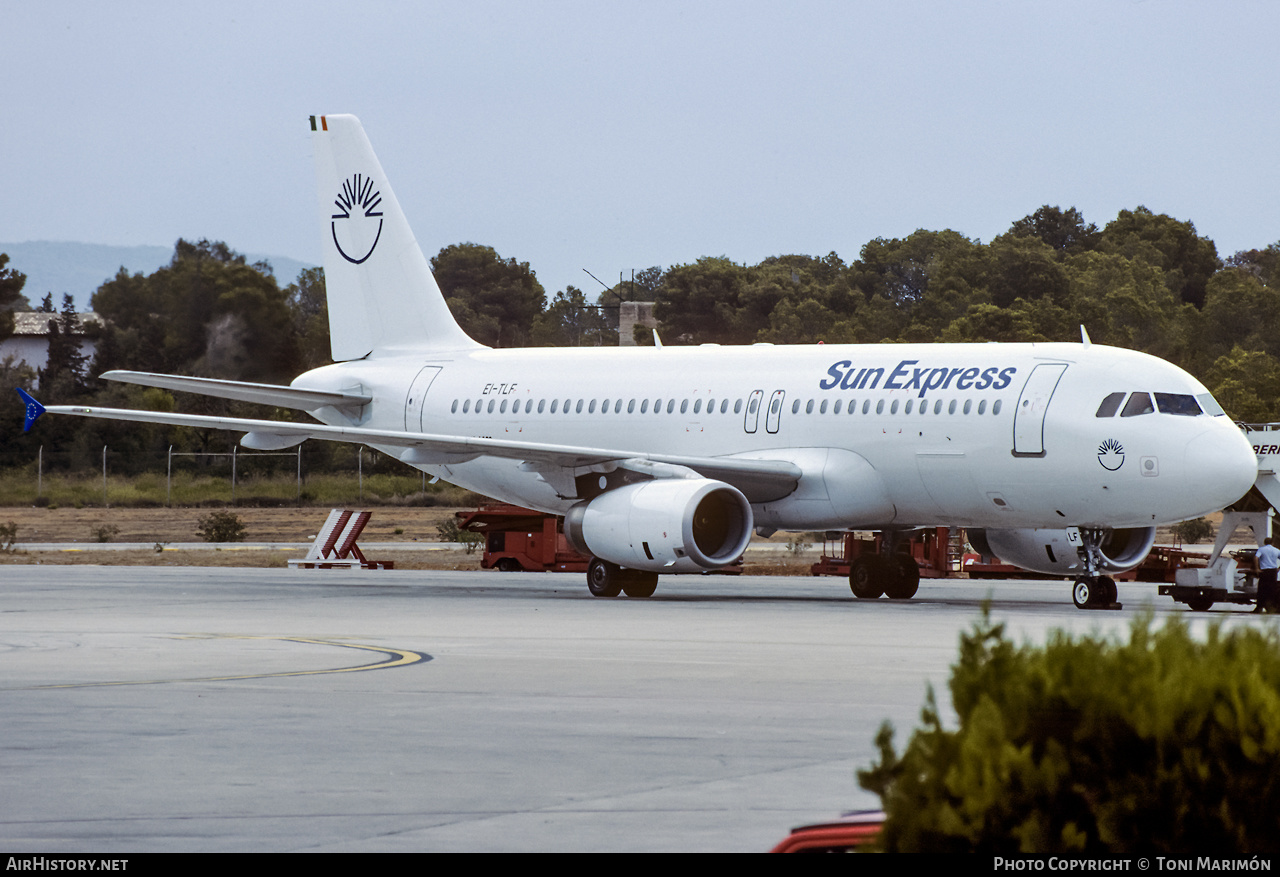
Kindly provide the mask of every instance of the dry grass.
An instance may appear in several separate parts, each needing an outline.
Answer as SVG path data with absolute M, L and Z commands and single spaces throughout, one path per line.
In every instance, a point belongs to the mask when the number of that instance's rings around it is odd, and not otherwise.
M 14 521 L 18 526 L 17 542 L 95 542 L 97 528 L 108 525 L 118 528 L 111 542 L 201 542 L 197 529 L 199 521 L 211 513 L 211 509 L 185 508 L 114 509 L 9 507 L 0 509 L 0 522 Z M 245 540 L 253 542 L 310 542 L 325 520 L 329 510 L 322 508 L 237 508 L 233 511 L 246 525 Z M 420 541 L 438 542 L 437 524 L 454 513 L 452 508 L 376 508 L 362 538 L 363 542 Z
M 159 544 L 201 541 L 196 531 L 199 520 L 210 513 L 209 509 L 178 508 L 170 509 L 19 508 L 0 508 L 0 522 L 16 522 L 18 543 L 97 542 L 97 529 L 106 526 L 117 528 L 110 541 Z M 93 564 L 97 565 L 285 567 L 289 558 L 303 556 L 306 549 L 264 550 L 229 547 L 218 549 L 186 550 L 78 550 L 0 553 L 0 564 Z M 245 524 L 247 542 L 310 542 L 328 515 L 325 508 L 288 509 L 241 508 L 234 511 Z M 438 542 L 437 524 L 457 510 L 453 508 L 376 508 L 360 542 Z M 397 569 L 479 569 L 480 554 L 456 550 L 375 551 L 375 559 L 395 561 Z
M 0 554 L 0 565 L 86 565 L 111 566 L 219 567 L 286 568 L 288 558 L 302 557 L 305 551 L 237 549 L 209 550 L 166 550 L 159 552 L 147 549 L 115 551 L 47 551 Z M 480 553 L 468 555 L 462 550 L 403 551 L 382 551 L 370 553 L 371 559 L 395 561 L 395 569 L 422 570 L 479 570 Z

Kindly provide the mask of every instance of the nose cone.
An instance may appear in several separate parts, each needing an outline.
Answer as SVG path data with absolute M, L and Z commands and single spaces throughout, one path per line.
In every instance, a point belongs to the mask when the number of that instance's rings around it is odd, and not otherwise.
M 1232 424 L 1224 423 L 1188 442 L 1186 456 L 1187 487 L 1191 494 L 1205 510 L 1202 514 L 1217 510 L 1233 503 L 1249 491 L 1257 477 L 1257 458 L 1244 434 Z

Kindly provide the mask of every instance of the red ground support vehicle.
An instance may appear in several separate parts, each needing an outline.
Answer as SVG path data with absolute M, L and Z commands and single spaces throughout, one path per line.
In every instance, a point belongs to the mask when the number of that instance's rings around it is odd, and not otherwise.
M 480 565 L 486 569 L 495 568 L 503 572 L 535 571 L 586 572 L 590 559 L 571 549 L 561 530 L 561 518 L 510 504 L 493 503 L 480 506 L 476 511 L 456 513 L 460 528 L 485 535 L 484 552 Z
M 770 851 L 774 853 L 857 852 L 879 836 L 885 819 L 884 811 L 853 811 L 844 814 L 837 820 L 797 827 Z
M 592 558 L 581 555 L 570 546 L 562 532 L 563 518 L 510 504 L 490 502 L 471 512 L 456 512 L 459 528 L 484 535 L 484 552 L 481 561 L 482 568 L 510 572 L 527 571 L 586 572 Z M 744 566 L 740 560 L 712 572 L 719 574 L 740 575 Z
M 959 548 L 952 545 L 948 528 L 940 527 L 910 533 L 905 544 L 899 546 L 899 551 L 910 554 L 918 564 L 921 578 L 944 578 L 959 572 Z M 878 535 L 871 539 L 861 538 L 854 532 L 847 532 L 836 544 L 826 543 L 820 559 L 810 568 L 813 576 L 825 575 L 848 577 L 852 562 L 861 554 L 875 554 L 881 551 L 882 536 Z

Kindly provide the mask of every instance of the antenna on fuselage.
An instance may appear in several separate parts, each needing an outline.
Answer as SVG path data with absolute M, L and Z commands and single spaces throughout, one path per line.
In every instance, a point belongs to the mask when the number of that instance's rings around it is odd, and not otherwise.
M 1081 342 L 1087 349 L 1091 344 L 1091 340 L 1084 325 L 1082 323 L 1080 327 L 1081 333 Z
M 656 328 L 652 329 L 654 342 L 655 347 L 660 348 L 664 346 L 661 341 Z

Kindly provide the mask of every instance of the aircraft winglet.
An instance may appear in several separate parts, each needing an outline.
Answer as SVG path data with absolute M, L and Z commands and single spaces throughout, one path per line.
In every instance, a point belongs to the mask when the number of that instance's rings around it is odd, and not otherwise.
M 41 415 L 45 413 L 45 407 L 21 388 L 14 388 L 24 401 L 25 407 L 24 433 L 29 432 L 32 425 Z

